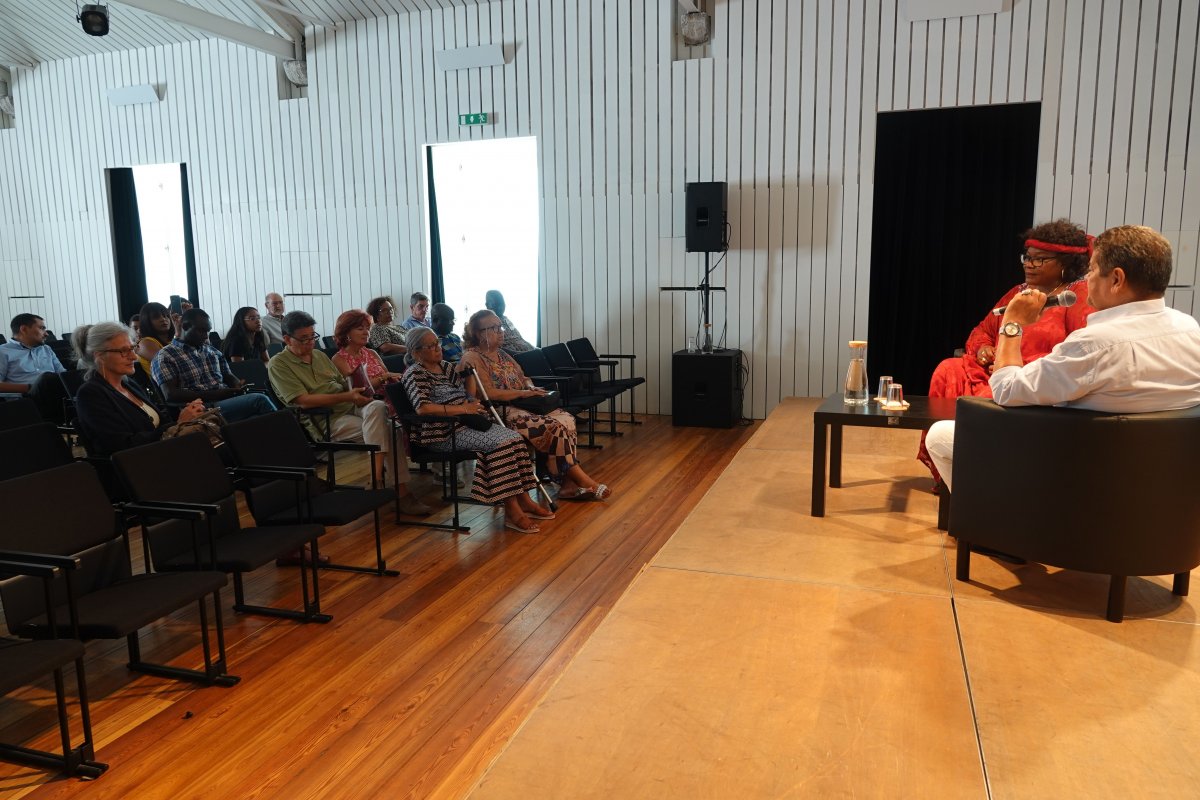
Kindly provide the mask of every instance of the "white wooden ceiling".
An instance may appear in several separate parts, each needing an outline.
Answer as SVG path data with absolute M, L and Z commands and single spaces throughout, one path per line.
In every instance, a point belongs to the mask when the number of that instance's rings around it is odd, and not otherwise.
M 208 34 L 125 5 L 118 0 L 108 0 L 111 29 L 106 37 L 92 37 L 85 34 L 76 20 L 77 0 L 0 0 L 0 66 L 28 64 L 107 52 L 134 49 L 209 38 Z M 306 16 L 337 22 L 458 6 L 484 5 L 497 0 L 271 0 L 279 5 L 287 6 Z M 187 4 L 240 23 L 274 33 L 280 33 L 269 16 L 251 0 L 180 0 Z

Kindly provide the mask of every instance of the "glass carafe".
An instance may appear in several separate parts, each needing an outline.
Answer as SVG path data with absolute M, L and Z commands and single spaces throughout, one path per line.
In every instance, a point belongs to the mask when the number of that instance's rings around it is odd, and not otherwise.
M 866 366 L 867 344 L 866 340 L 851 340 L 848 344 L 848 364 L 844 387 L 844 404 L 849 405 L 864 405 L 868 402 L 869 394 L 869 380 Z

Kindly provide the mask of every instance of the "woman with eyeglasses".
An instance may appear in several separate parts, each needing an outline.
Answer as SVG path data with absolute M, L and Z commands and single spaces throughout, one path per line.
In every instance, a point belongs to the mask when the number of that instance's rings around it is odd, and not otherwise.
M 1068 307 L 1057 306 L 1044 309 L 1037 322 L 1015 333 L 1021 337 L 1021 351 L 1026 364 L 1046 355 L 1072 332 L 1086 325 L 1086 319 L 1093 310 L 1087 302 L 1087 289 L 1084 277 L 1089 265 L 1092 238 L 1079 226 L 1065 218 L 1033 227 L 1024 234 L 1024 248 L 1019 255 L 1025 281 L 1013 287 L 995 302 L 994 309 L 1004 305 L 1025 289 L 1036 289 L 1053 298 L 1069 290 L 1076 295 L 1076 302 Z M 944 360 L 936 367 L 930 382 L 929 397 L 991 396 L 989 380 L 993 367 L 997 342 L 1004 333 L 1000 329 L 1001 318 L 989 310 L 967 338 L 963 356 Z M 917 458 L 929 468 L 935 479 L 935 492 L 940 490 L 941 478 L 928 454 L 923 435 Z
M 411 429 L 411 441 L 416 445 L 446 452 L 453 446 L 478 452 L 471 493 L 474 500 L 493 505 L 504 505 L 504 527 L 524 533 L 535 533 L 541 530 L 536 520 L 554 519 L 554 513 L 528 496 L 536 485 L 534 470 L 527 447 L 519 434 L 496 423 L 482 429 L 464 426 L 455 430 L 449 420 L 418 421 Z M 414 364 L 404 372 L 403 387 L 418 416 L 454 417 L 469 416 L 486 418 L 486 409 L 468 393 L 475 391 L 475 378 L 458 375 L 453 365 L 444 360 L 438 335 L 431 328 L 416 326 L 406 332 L 406 349 L 414 358 Z
M 186 422 L 199 416 L 204 410 L 203 401 L 195 400 L 182 408 L 175 420 L 163 409 L 157 407 L 146 392 L 130 378 L 136 368 L 137 360 L 130 329 L 116 321 L 78 327 L 71 336 L 80 369 L 84 370 L 86 379 L 76 395 L 75 405 L 81 438 L 90 455 L 107 456 L 124 449 L 156 441 L 174 424 Z
M 578 445 L 574 416 L 562 409 L 556 409 L 546 414 L 537 414 L 508 404 L 503 411 L 506 424 L 530 442 L 537 451 L 546 455 L 551 475 L 560 482 L 559 499 L 574 500 L 604 500 L 612 494 L 610 487 L 595 480 L 584 471 L 578 460 Z M 468 347 L 460 362 L 460 367 L 473 367 L 491 400 L 503 402 L 542 395 L 547 391 L 534 386 L 514 359 L 501 349 L 504 341 L 504 332 L 501 320 L 492 310 L 481 310 L 472 315 L 464 330 L 464 342 Z
M 231 363 L 247 360 L 261 360 L 264 364 L 270 360 L 267 352 L 268 342 L 262 323 L 261 316 L 255 307 L 242 307 L 236 311 L 230 328 L 222 342 L 221 351 Z

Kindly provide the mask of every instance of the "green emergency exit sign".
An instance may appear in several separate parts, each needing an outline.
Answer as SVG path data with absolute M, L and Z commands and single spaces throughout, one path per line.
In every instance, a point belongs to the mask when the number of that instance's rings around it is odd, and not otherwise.
M 485 125 L 489 123 L 489 114 L 485 112 L 478 112 L 474 113 L 460 114 L 458 120 L 460 126 Z

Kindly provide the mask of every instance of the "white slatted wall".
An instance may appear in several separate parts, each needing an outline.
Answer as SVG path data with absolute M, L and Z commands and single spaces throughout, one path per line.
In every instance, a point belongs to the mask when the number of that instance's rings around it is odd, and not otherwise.
M 54 62 L 14 74 L 18 126 L 0 132 L 0 316 L 36 307 L 56 326 L 114 316 L 115 306 L 103 168 L 183 160 L 190 166 L 202 299 L 221 327 L 242 304 L 260 304 L 267 289 L 319 295 L 290 301 L 315 313 L 327 332 L 338 312 L 386 291 L 398 297 L 426 284 L 422 144 L 530 134 L 539 138 L 542 197 L 542 329 L 547 343 L 586 333 L 605 351 L 634 352 L 649 383 L 638 410 L 670 412 L 670 356 L 696 328 L 696 300 L 656 288 L 697 282 L 702 259 L 683 248 L 683 185 L 690 180 L 728 181 L 732 250 L 713 278 L 731 290 L 717 305 L 717 331 L 728 318 L 727 343 L 751 354 L 746 413 L 761 417 L 784 395 L 823 395 L 837 388 L 845 340 L 866 334 L 876 111 L 1043 100 L 1036 218 L 1073 217 L 1095 231 L 1123 222 L 1143 222 L 1166 231 L 1177 247 L 1174 305 L 1191 312 L 1200 214 L 1200 144 L 1189 140 L 1200 101 L 1196 72 L 1198 3 L 1185 0 L 1015 0 L 1004 14 L 908 23 L 894 0 L 717 0 L 710 58 L 672 61 L 675 0 L 568 3 L 545 0 L 504 1 L 353 22 L 336 32 L 310 31 L 308 98 L 280 102 L 272 59 L 225 42 L 207 41 Z M 503 42 L 511 55 L 506 66 L 447 73 L 435 68 L 434 50 Z M 140 83 L 161 85 L 164 102 L 115 109 L 103 98 L 106 88 Z M 458 112 L 492 110 L 499 122 L 487 128 L 458 129 Z

